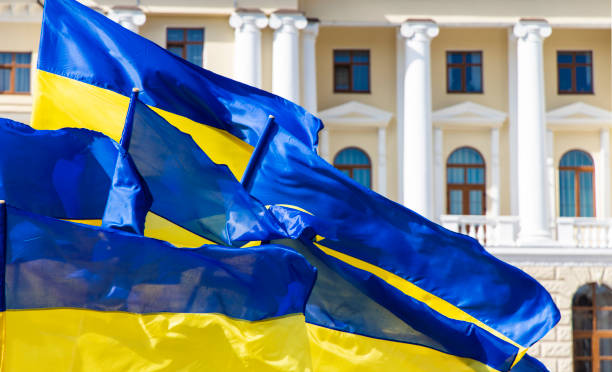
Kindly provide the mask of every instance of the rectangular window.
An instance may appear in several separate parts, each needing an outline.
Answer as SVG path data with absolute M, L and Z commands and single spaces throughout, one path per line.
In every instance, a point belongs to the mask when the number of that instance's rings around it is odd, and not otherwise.
M 558 94 L 593 94 L 593 76 L 592 51 L 557 51 L 558 77 Z
M 198 66 L 203 67 L 203 55 L 204 33 L 204 29 L 200 28 L 167 28 L 167 49 L 174 54 L 175 54 Z
M 334 92 L 370 93 L 370 54 L 369 50 L 334 50 Z
M 5 94 L 28 94 L 30 90 L 31 53 L 22 53 L 0 52 L 0 93 Z
M 482 51 L 449 51 L 446 53 L 447 61 L 447 93 L 483 93 L 482 68 Z

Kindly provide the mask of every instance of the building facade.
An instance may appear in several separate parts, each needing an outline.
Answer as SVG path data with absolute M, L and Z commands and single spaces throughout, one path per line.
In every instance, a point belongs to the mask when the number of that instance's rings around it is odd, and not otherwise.
M 384 1 L 350 0 L 103 0 L 84 2 L 119 23 L 188 60 L 213 71 L 275 93 L 300 104 L 323 119 L 326 129 L 320 133 L 320 155 L 358 182 L 454 230 L 471 235 L 483 243 L 489 252 L 526 270 L 550 291 L 563 314 L 559 325 L 530 351 L 553 371 L 612 371 L 612 201 L 611 166 L 612 88 L 611 9 L 609 0 L 570 1 L 566 0 L 506 1 L 496 0 Z M 38 2 L 1 0 L 0 9 L 0 89 L 0 115 L 28 123 L 30 114 L 42 8 Z

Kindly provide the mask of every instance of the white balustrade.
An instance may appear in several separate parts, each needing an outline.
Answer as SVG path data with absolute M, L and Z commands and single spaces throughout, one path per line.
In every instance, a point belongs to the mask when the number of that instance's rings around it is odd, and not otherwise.
M 586 217 L 562 217 L 557 220 L 557 230 L 558 242 L 563 246 L 583 248 L 612 248 L 612 220 L 608 219 L 601 219 Z
M 490 246 L 512 246 L 516 244 L 518 217 L 508 216 L 496 217 L 492 217 L 477 215 L 441 215 L 441 224 L 446 228 L 453 231 L 467 235 L 477 240 L 480 244 Z

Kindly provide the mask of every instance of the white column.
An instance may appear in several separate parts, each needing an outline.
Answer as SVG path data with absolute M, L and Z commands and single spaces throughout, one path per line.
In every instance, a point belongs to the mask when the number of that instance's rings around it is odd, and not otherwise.
M 489 197 L 491 201 L 487 214 L 497 217 L 500 213 L 500 165 L 499 152 L 500 145 L 499 132 L 499 128 L 492 128 L 490 133 L 491 151 L 491 184 L 489 188 Z
M 405 21 L 401 27 L 401 33 L 405 40 L 404 89 L 403 106 L 404 115 L 403 142 L 403 157 L 404 171 L 402 176 L 403 192 L 403 204 L 427 218 L 433 218 L 433 179 L 431 107 L 431 89 L 430 40 L 439 34 L 439 28 L 434 22 L 426 20 L 420 21 Z
M 596 216 L 599 218 L 610 218 L 610 137 L 610 128 L 602 128 L 600 131 L 600 145 L 599 164 L 596 164 L 596 180 L 598 180 L 596 187 L 597 197 Z
M 403 159 L 404 155 L 403 148 L 404 145 L 403 140 L 404 118 L 403 107 L 404 80 L 405 68 L 405 40 L 401 33 L 401 28 L 398 27 L 396 37 L 396 98 L 397 114 L 396 118 L 397 142 L 397 201 L 404 204 L 404 198 L 403 193 L 404 185 L 403 181 L 404 167 Z
M 387 189 L 387 169 L 386 171 L 387 163 L 386 136 L 386 130 L 383 126 L 378 129 L 378 174 L 377 178 L 378 184 L 378 193 L 386 197 Z
M 273 93 L 296 103 L 300 103 L 299 72 L 299 30 L 304 29 L 308 24 L 307 20 L 301 13 L 278 11 L 271 15 L 269 23 L 271 28 L 275 29 L 273 45 L 273 66 L 272 89 Z
M 518 154 L 517 131 L 517 39 L 513 32 L 512 27 L 508 31 L 508 100 L 509 148 L 510 157 L 509 164 L 510 215 L 518 216 Z
M 254 11 L 238 11 L 232 14 L 229 21 L 231 27 L 235 28 L 234 57 L 234 78 L 239 81 L 249 85 L 261 88 L 261 30 L 267 26 L 268 20 L 266 16 L 262 12 Z
M 302 52 L 303 90 L 302 104 L 305 109 L 311 113 L 316 114 L 318 110 L 317 98 L 316 51 L 316 39 L 319 29 L 319 20 L 309 19 L 308 24 L 302 33 Z
M 546 131 L 547 138 L 546 165 L 546 169 L 548 176 L 547 180 L 548 182 L 548 197 L 549 219 L 549 226 L 552 235 L 554 233 L 556 222 L 557 217 L 556 208 L 556 179 L 555 175 L 554 152 L 554 133 L 550 130 Z
M 322 129 L 319 133 L 319 153 L 320 157 L 321 157 L 328 162 L 331 163 L 329 151 L 329 133 L 328 129 Z
M 543 40 L 551 34 L 551 28 L 546 21 L 536 20 L 521 20 L 514 26 L 514 34 L 518 38 L 517 51 L 517 111 L 518 145 L 520 149 L 518 153 L 518 176 L 520 235 L 518 240 L 522 243 L 547 243 L 550 239 L 546 160 L 545 98 L 544 93 L 543 58 L 542 48 Z
M 444 197 L 445 189 L 444 169 L 443 152 L 443 132 L 441 128 L 436 127 L 434 130 L 434 169 L 435 201 L 436 211 L 434 216 L 436 221 L 440 221 L 440 216 L 445 213 L 445 195 Z
M 110 19 L 118 23 L 129 30 L 135 33 L 139 33 L 139 27 L 143 25 L 146 21 L 146 16 L 139 7 L 119 6 L 111 8 L 107 15 Z

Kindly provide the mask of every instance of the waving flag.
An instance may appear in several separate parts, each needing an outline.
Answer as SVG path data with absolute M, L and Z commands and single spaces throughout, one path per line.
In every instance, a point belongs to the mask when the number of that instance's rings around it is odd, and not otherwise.
M 403 207 L 361 186 L 335 169 L 286 131 L 275 125 L 274 119 L 254 152 L 253 161 L 243 181 L 254 196 L 268 205 L 292 236 L 315 240 L 311 245 L 305 244 L 299 251 L 309 257 L 317 257 L 320 274 L 313 295 L 326 273 L 344 278 L 344 286 L 340 280 L 329 280 L 328 296 L 343 293 L 349 285 L 359 289 L 374 302 L 383 306 L 390 314 L 394 326 L 373 326 L 371 320 L 376 312 L 367 307 L 351 306 L 355 311 L 343 311 L 347 306 L 321 297 L 319 305 L 310 301 L 306 313 L 307 321 L 317 326 L 315 339 L 321 339 L 320 333 L 327 334 L 327 342 L 334 343 L 336 348 L 321 347 L 321 354 L 340 353 L 351 359 L 360 360 L 361 368 L 380 366 L 380 360 L 395 355 L 393 350 L 409 348 L 405 344 L 418 345 L 471 360 L 499 371 L 508 371 L 524 354 L 526 350 L 558 322 L 560 315 L 550 296 L 539 283 L 518 269 L 506 264 L 487 253 L 474 239 L 447 230 Z M 362 358 L 354 353 L 354 345 L 365 341 L 364 336 L 389 342 L 377 341 L 386 352 Z M 329 334 L 331 329 L 345 332 L 340 339 Z M 329 266 L 329 270 L 323 271 L 321 265 Z M 410 368 L 420 368 L 418 363 Z
M 131 234 L 57 220 L 37 215 L 8 206 L 0 204 L 0 248 L 3 260 L 0 264 L 1 313 L 3 341 L 0 345 L 2 369 L 8 371 L 152 371 L 156 370 L 181 371 L 303 371 L 312 369 L 303 313 L 304 305 L 315 277 L 315 271 L 300 255 L 279 246 L 237 249 L 206 245 L 197 249 L 178 249 L 164 242 Z
M 135 168 L 152 194 L 153 202 L 151 209 L 155 214 L 198 236 L 219 244 L 240 245 L 253 241 L 265 241 L 287 237 L 287 233 L 272 214 L 260 203 L 249 195 L 226 166 L 215 164 L 198 146 L 191 137 L 170 124 L 138 99 L 138 93 L 134 92 L 129 109 L 121 143 L 133 160 Z M 105 224 L 121 226 L 130 221 L 131 230 L 135 230 L 133 214 L 142 208 L 134 207 L 133 187 L 128 187 L 128 198 L 124 188 L 113 188 L 104 220 Z M 146 235 L 155 235 L 167 240 L 173 240 L 173 230 L 168 229 L 158 232 L 149 227 Z M 130 173 L 125 181 L 118 180 L 118 186 L 128 183 L 135 177 Z
M 187 62 L 146 39 L 126 29 L 97 12 L 73 0 L 46 0 L 45 4 L 35 85 L 32 125 L 39 129 L 59 129 L 58 125 L 88 128 L 102 132 L 116 140 L 120 138 L 132 88 L 140 88 L 142 102 L 152 107 L 174 126 L 191 135 L 215 163 L 227 165 L 237 178 L 241 177 L 253 148 L 263 130 L 268 115 L 272 114 L 288 123 L 287 130 L 310 148 L 315 148 L 321 121 L 294 103 L 269 93 L 218 75 Z

